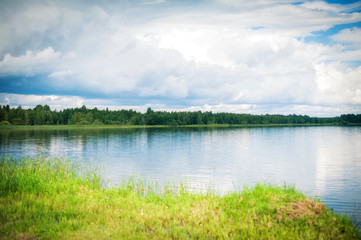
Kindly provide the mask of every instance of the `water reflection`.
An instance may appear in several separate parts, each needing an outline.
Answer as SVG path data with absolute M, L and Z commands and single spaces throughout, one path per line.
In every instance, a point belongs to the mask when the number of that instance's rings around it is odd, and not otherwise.
M 252 184 L 258 181 L 265 181 L 278 184 L 288 183 L 294 184 L 300 189 L 308 194 L 319 197 L 337 211 L 347 213 L 356 217 L 359 224 L 361 220 L 361 127 L 284 127 L 282 128 L 190 128 L 168 129 L 85 129 L 53 130 L 12 130 L 0 131 L 0 154 L 13 157 L 34 156 L 42 152 L 47 155 L 56 155 L 103 165 L 102 175 L 115 184 L 121 182 L 123 177 L 134 174 L 160 182 L 173 181 L 187 179 L 194 189 L 205 188 L 211 186 L 222 193 L 242 188 L 243 184 Z

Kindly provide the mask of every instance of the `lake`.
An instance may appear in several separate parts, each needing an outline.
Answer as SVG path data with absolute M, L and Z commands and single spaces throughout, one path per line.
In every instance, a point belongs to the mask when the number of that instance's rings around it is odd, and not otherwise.
M 361 127 L 338 127 L 321 126 L 317 127 L 270 127 L 248 128 L 159 128 L 137 129 L 90 129 L 46 130 L 0 130 L 0 156 L 20 158 L 24 156 L 35 156 L 41 153 L 52 156 L 61 156 L 78 161 L 102 166 L 102 176 L 115 185 L 130 174 L 161 183 L 185 180 L 195 191 L 211 187 L 221 194 L 241 189 L 244 184 L 250 185 L 264 181 L 274 184 L 295 184 L 296 188 L 310 196 L 316 196 L 337 212 L 346 213 L 357 221 L 359 230 L 361 223 Z

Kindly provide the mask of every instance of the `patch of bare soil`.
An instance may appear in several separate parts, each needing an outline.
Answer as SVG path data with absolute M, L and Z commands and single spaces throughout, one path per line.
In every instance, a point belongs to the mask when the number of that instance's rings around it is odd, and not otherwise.
M 15 240 L 34 240 L 38 239 L 38 236 L 31 234 L 25 233 L 22 233 L 18 234 L 15 236 L 14 237 Z
M 286 218 L 286 220 L 293 220 L 302 217 L 311 217 L 319 215 L 324 213 L 325 209 L 325 207 L 323 203 L 321 203 L 314 201 L 310 199 L 300 199 L 302 200 L 292 202 L 282 207 L 277 211 L 276 216 L 277 218 L 282 219 Z

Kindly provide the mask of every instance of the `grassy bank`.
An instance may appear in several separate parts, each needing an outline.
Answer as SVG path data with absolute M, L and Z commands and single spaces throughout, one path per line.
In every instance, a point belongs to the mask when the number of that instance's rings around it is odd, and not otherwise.
M 45 130 L 72 129 L 97 129 L 132 128 L 192 128 L 196 127 L 207 128 L 228 128 L 232 127 L 237 128 L 263 127 L 286 127 L 309 126 L 339 126 L 339 124 L 198 124 L 196 125 L 179 125 L 175 126 L 167 125 L 6 125 L 0 126 L 0 130 L 9 130 L 7 129 L 14 130 L 38 130 L 36 129 Z M 360 126 L 360 124 L 354 124 L 348 126 Z
M 361 236 L 348 218 L 334 214 L 321 203 L 308 198 L 291 187 L 282 187 L 260 184 L 244 189 L 241 193 L 236 192 L 221 196 L 211 192 L 203 193 L 191 193 L 182 183 L 173 186 L 159 187 L 155 184 L 146 183 L 140 180 L 129 179 L 116 188 L 106 189 L 96 169 L 85 169 L 81 166 L 62 159 L 48 159 L 39 157 L 34 159 L 24 159 L 21 163 L 7 159 L 0 159 L 0 239 L 196 239 L 361 239 Z

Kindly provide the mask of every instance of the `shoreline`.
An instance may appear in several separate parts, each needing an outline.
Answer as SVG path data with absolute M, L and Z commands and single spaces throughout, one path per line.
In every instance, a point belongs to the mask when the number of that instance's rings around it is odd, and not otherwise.
M 160 186 L 156 183 L 147 182 L 141 179 L 129 178 L 125 180 L 117 187 L 109 188 L 100 177 L 98 169 L 89 167 L 60 158 L 35 157 L 19 160 L 0 158 L 0 208 L 1 216 L 0 239 L 96 239 L 100 238 L 117 239 L 157 239 L 171 238 L 182 239 L 186 238 L 215 239 L 321 239 L 361 239 L 361 235 L 349 217 L 335 213 L 321 202 L 300 192 L 293 186 L 278 186 L 262 183 L 246 187 L 241 192 L 237 191 L 221 196 L 211 191 L 197 193 L 189 191 L 187 185 L 181 182 L 172 185 Z
M 159 128 L 219 128 L 244 128 L 267 127 L 301 127 L 324 126 L 338 126 L 342 127 L 355 126 L 361 126 L 361 124 L 350 124 L 346 125 L 332 124 L 199 124 L 197 125 L 179 125 L 175 126 L 167 125 L 0 125 L 0 130 L 48 130 L 46 129 L 52 130 L 65 129 L 63 130 L 70 129 L 136 129 Z

